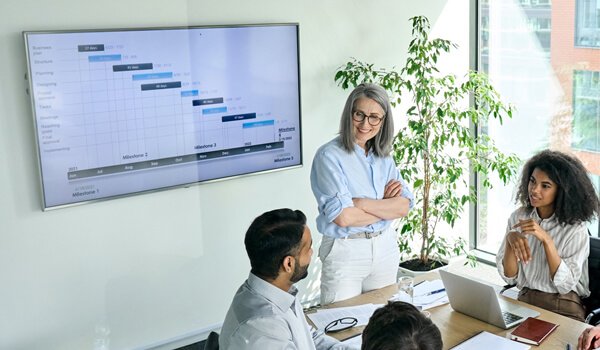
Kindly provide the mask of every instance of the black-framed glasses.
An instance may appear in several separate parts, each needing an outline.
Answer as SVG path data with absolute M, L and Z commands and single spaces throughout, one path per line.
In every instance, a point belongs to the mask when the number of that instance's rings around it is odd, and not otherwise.
M 363 112 L 359 111 L 354 111 L 353 114 L 353 120 L 359 123 L 361 123 L 366 117 L 368 121 L 368 122 L 371 126 L 375 126 L 379 125 L 384 118 L 386 116 L 382 117 L 379 117 L 374 115 L 368 116 L 366 116 Z
M 345 317 L 333 321 L 328 324 L 325 328 L 325 332 L 330 333 L 337 332 L 348 329 L 355 326 L 358 322 L 357 318 L 351 317 Z

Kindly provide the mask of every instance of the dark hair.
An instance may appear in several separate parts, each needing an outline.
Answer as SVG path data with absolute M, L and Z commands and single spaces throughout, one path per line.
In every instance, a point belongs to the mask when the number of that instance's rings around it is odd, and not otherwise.
M 516 197 L 516 202 L 527 208 L 532 208 L 529 198 L 528 188 L 531 175 L 536 168 L 546 173 L 550 180 L 556 184 L 557 192 L 554 201 L 554 213 L 560 224 L 573 224 L 588 221 L 598 214 L 599 206 L 599 200 L 594 187 L 583 164 L 575 157 L 557 151 L 543 150 L 532 157 L 523 168 L 519 186 Z
M 370 83 L 362 83 L 353 90 L 348 97 L 341 116 L 339 133 L 340 135 L 340 146 L 350 154 L 354 151 L 355 138 L 354 127 L 352 116 L 353 115 L 356 101 L 361 98 L 368 98 L 377 102 L 381 107 L 384 114 L 380 129 L 376 136 L 366 142 L 367 150 L 371 150 L 377 157 L 386 157 L 390 156 L 394 135 L 394 128 L 392 111 L 388 94 L 381 86 Z
M 398 301 L 389 303 L 383 307 L 376 310 L 371 317 L 362 335 L 362 350 L 442 350 L 443 344 L 441 334 L 438 328 L 430 319 L 426 317 L 414 306 L 408 303 Z
M 264 279 L 272 280 L 278 277 L 280 267 L 285 257 L 290 256 L 296 256 L 300 249 L 301 242 L 306 223 L 306 217 L 301 211 L 288 209 L 277 209 L 263 214 L 254 219 L 247 231 L 245 237 L 245 245 L 251 266 L 251 272 L 255 275 Z

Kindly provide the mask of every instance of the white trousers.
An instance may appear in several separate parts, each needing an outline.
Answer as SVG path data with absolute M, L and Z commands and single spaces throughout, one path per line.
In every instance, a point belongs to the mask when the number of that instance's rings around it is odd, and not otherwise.
M 324 235 L 319 250 L 319 256 L 322 262 L 321 283 L 321 304 L 325 304 L 350 298 L 372 290 L 396 283 L 396 277 L 400 258 L 395 229 L 389 227 L 379 236 L 369 239 L 364 238 L 356 239 L 332 238 Z

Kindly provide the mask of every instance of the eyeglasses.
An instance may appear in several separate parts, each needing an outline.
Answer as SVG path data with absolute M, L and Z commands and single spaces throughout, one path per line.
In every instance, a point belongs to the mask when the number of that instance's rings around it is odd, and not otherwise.
M 353 120 L 359 123 L 363 122 L 364 119 L 367 118 L 368 122 L 371 126 L 375 126 L 379 125 L 384 118 L 381 118 L 377 116 L 373 115 L 367 117 L 363 112 L 359 111 L 354 111 L 353 114 Z
M 337 332 L 348 329 L 354 326 L 358 323 L 357 319 L 353 317 L 343 317 L 345 318 L 338 319 L 331 322 L 325 327 L 325 332 L 330 333 Z

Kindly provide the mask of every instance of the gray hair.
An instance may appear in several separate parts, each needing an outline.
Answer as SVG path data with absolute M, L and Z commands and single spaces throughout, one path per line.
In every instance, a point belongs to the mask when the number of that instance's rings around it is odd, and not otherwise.
M 392 150 L 392 145 L 394 137 L 394 130 L 392 110 L 387 92 L 381 86 L 370 83 L 362 83 L 355 88 L 350 94 L 347 100 L 341 116 L 339 133 L 340 135 L 340 146 L 351 154 L 354 150 L 355 138 L 353 121 L 352 117 L 356 101 L 361 98 L 368 98 L 377 102 L 381 107 L 384 114 L 380 129 L 376 136 L 366 142 L 367 150 L 372 151 L 377 157 L 389 157 Z

